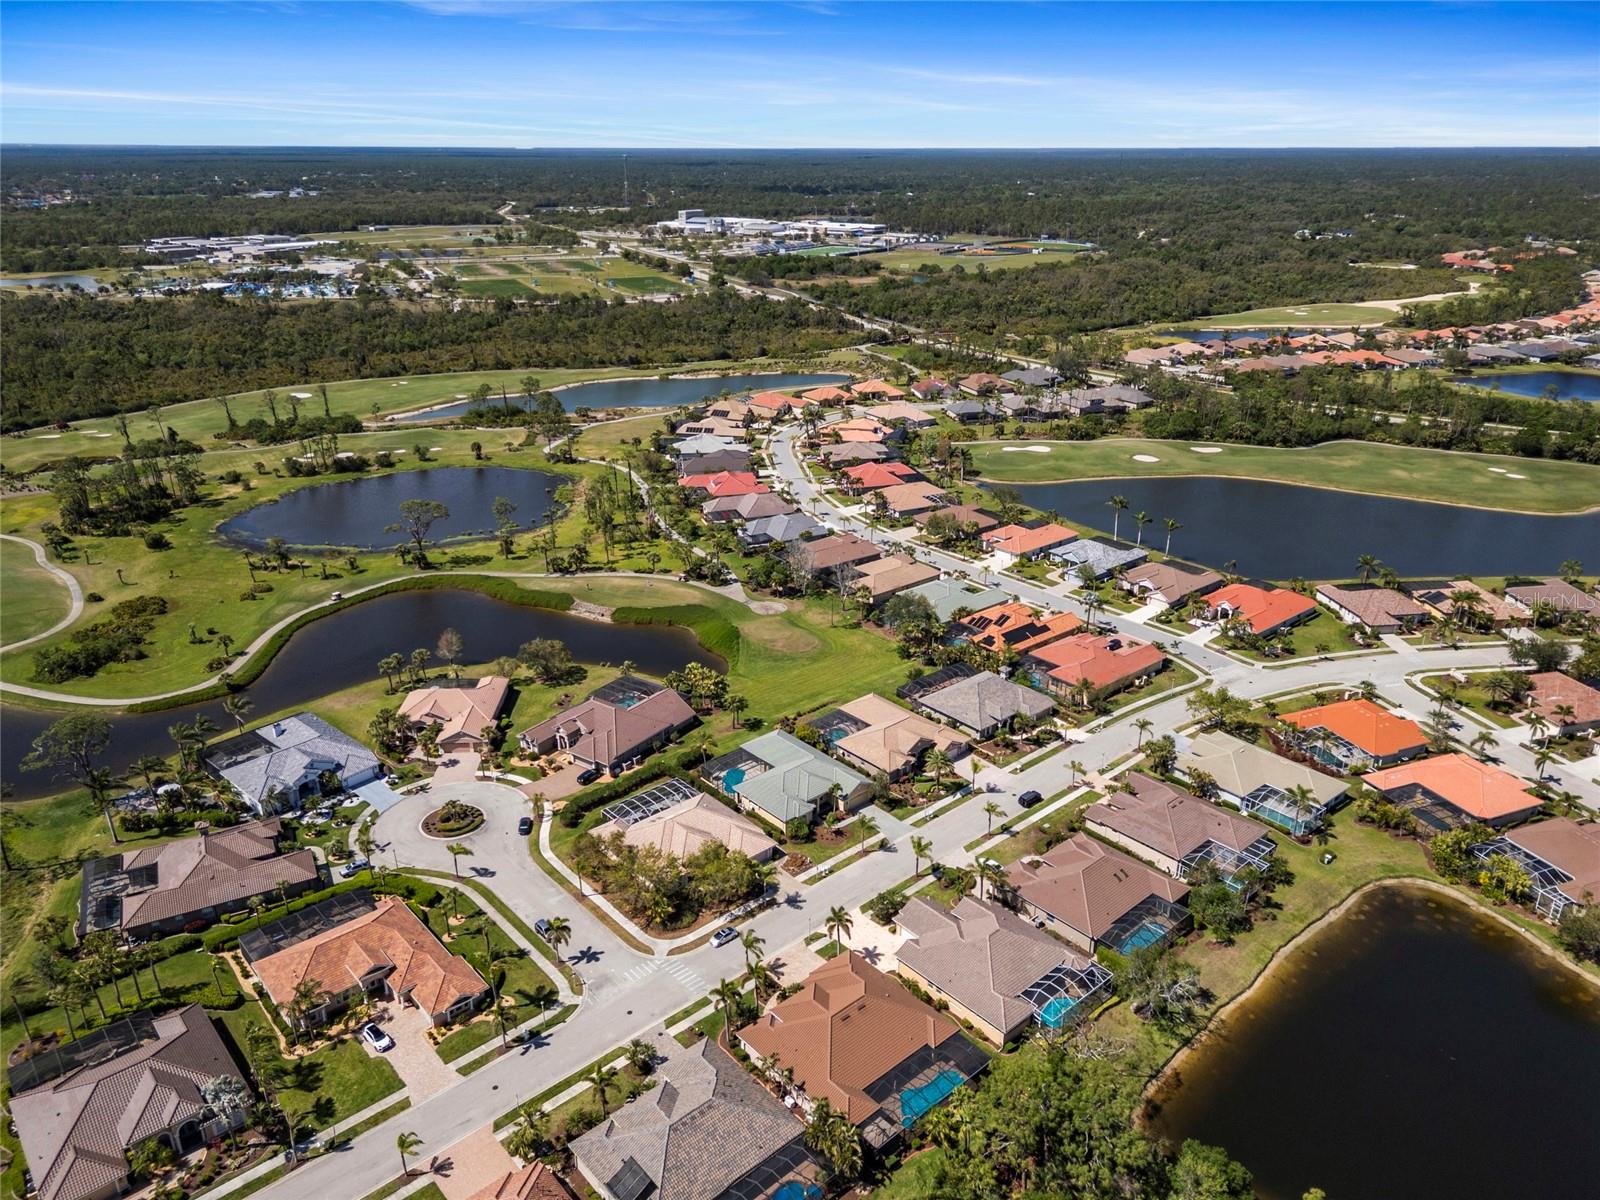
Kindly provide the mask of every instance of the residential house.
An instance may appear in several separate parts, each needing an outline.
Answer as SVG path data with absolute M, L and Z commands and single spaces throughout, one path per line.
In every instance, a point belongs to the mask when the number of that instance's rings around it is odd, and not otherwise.
M 1528 676 L 1533 687 L 1526 701 L 1529 712 L 1544 717 L 1553 736 L 1566 736 L 1600 729 L 1600 691 L 1565 674 L 1558 672 L 1537 672 Z
M 490 747 L 483 734 L 485 729 L 495 726 L 510 689 L 510 680 L 503 676 L 489 675 L 463 685 L 438 685 L 412 690 L 401 704 L 398 714 L 415 730 L 434 728 L 436 743 L 441 751 L 481 753 Z
M 732 497 L 769 492 L 769 488 L 758 480 L 754 474 L 746 471 L 720 471 L 710 474 L 680 476 L 677 481 L 682 488 L 704 492 L 708 498 Z
M 1038 692 L 1011 682 L 992 672 L 985 671 L 953 679 L 934 690 L 917 692 L 915 704 L 980 738 L 987 738 L 1003 727 L 1008 728 L 1018 719 L 1039 720 L 1053 711 L 1055 702 Z
M 936 749 L 953 760 L 964 755 L 971 748 L 968 740 L 949 728 L 910 711 L 877 694 L 870 693 L 844 704 L 811 722 L 838 755 L 862 769 L 895 781 L 915 773 L 925 754 Z
M 1178 879 L 1187 880 L 1202 864 L 1213 868 L 1232 885 L 1244 871 L 1264 871 L 1277 847 L 1259 825 L 1217 805 L 1210 804 L 1166 783 L 1132 771 L 1122 779 L 1122 789 L 1084 810 L 1085 828 L 1102 839 L 1123 848 Z
M 824 803 L 848 810 L 862 806 L 870 794 L 869 780 L 822 751 L 779 729 L 759 736 L 704 765 L 700 774 L 749 811 L 767 816 L 781 828 L 793 819 L 816 820 Z
M 702 456 L 725 452 L 748 454 L 748 450 L 740 444 L 743 436 L 742 431 L 740 438 L 698 434 L 681 439 L 672 444 L 671 453 L 676 461 L 680 463 Z
M 920 513 L 936 511 L 946 503 L 947 494 L 943 488 L 926 481 L 911 481 L 882 489 L 875 494 L 875 502 L 881 502 L 889 516 L 897 518 L 914 517 Z
M 1429 367 L 1437 367 L 1441 360 L 1439 355 L 1431 350 L 1406 347 L 1390 348 L 1385 352 L 1389 358 L 1405 366 L 1414 368 Z
M 704 502 L 701 511 L 707 520 L 714 523 L 730 521 L 749 521 L 796 512 L 795 506 L 785 498 L 771 493 L 762 492 L 720 497 Z
M 1080 579 L 1086 570 L 1093 580 L 1103 580 L 1119 570 L 1143 563 L 1148 557 L 1148 552 L 1141 547 L 1099 538 L 1080 538 L 1048 552 L 1048 556 L 1060 565 L 1066 574 Z
M 573 1195 L 559 1175 L 542 1161 L 535 1160 L 523 1167 L 511 1170 L 472 1194 L 467 1200 L 574 1200 Z
M 605 808 L 606 821 L 592 830 L 593 837 L 603 840 L 618 832 L 626 844 L 640 850 L 649 845 L 681 861 L 714 843 L 762 863 L 777 857 L 780 847 L 757 823 L 721 801 L 694 790 L 676 779 Z
M 1521 622 L 1525 617 L 1518 607 L 1471 580 L 1461 580 L 1420 583 L 1409 587 L 1412 597 L 1428 607 L 1441 617 L 1457 618 L 1464 621 L 1481 613 L 1484 620 L 1494 629 Z M 1470 594 L 1476 600 L 1461 602 L 1456 598 L 1462 594 Z
M 962 528 L 979 534 L 998 526 L 1000 522 L 992 515 L 973 505 L 948 505 L 915 514 L 913 518 L 919 525 L 926 526 L 935 516 L 958 522 Z
M 805 407 L 807 401 L 783 392 L 770 390 L 755 393 L 751 395 L 748 402 L 751 410 L 764 420 L 777 421 L 791 412 Z
M 1549 578 L 1538 584 L 1508 586 L 1505 591 L 1506 599 L 1522 611 L 1532 614 L 1536 605 L 1547 605 L 1563 615 L 1572 612 L 1600 616 L 1600 600 L 1583 589 L 1559 578 Z
M 901 440 L 902 434 L 888 424 L 867 418 L 858 418 L 831 423 L 821 428 L 820 433 L 832 437 L 840 442 L 881 443 Z
M 980 422 L 991 418 L 996 411 L 990 404 L 980 400 L 970 399 L 966 400 L 958 400 L 945 404 L 943 412 L 952 419 L 963 424 Z
M 852 393 L 842 388 L 830 385 L 825 385 L 800 392 L 801 396 L 804 400 L 825 406 L 833 406 L 840 405 L 850 402 L 853 397 Z
M 801 512 L 791 512 L 782 514 L 750 520 L 736 535 L 742 547 L 747 550 L 755 549 L 774 544 L 785 544 L 805 539 L 822 537 L 827 533 L 826 527 L 809 514 Z
M 1004 373 L 1001 378 L 1006 382 L 1029 388 L 1044 388 L 1052 386 L 1060 380 L 1060 374 L 1052 368 L 1046 366 L 1015 369 Z
M 771 1196 L 800 1198 L 817 1194 L 822 1168 L 804 1144 L 805 1127 L 713 1038 L 704 1038 L 686 1049 L 667 1038 L 656 1043 L 667 1057 L 653 1073 L 659 1084 L 612 1113 L 569 1144 L 577 1169 L 602 1200 L 740 1200 Z
M 1005 383 L 1000 377 L 990 373 L 974 373 L 957 381 L 957 387 L 963 392 L 973 396 L 991 395 L 1001 390 Z
M 731 397 L 723 397 L 709 401 L 705 411 L 708 416 L 720 418 L 742 425 L 750 411 L 747 401 Z
M 286 1020 L 297 1029 L 320 1028 L 353 1004 L 370 997 L 420 1009 L 434 1026 L 449 1024 L 473 1012 L 490 997 L 490 987 L 466 959 L 449 952 L 400 897 L 383 895 L 365 912 L 295 941 L 287 930 L 279 937 L 270 926 L 260 932 L 278 948 L 250 962 L 253 972 Z M 315 988 L 322 1001 L 302 1014 L 295 1010 L 296 993 L 307 984 Z M 301 927 L 294 917 L 278 924 L 294 923 L 296 933 Z
M 1411 597 L 1396 589 L 1365 585 L 1349 587 L 1322 583 L 1316 588 L 1318 596 L 1345 624 L 1365 626 L 1376 634 L 1395 634 L 1412 628 L 1430 618 L 1429 610 Z
M 919 400 L 928 401 L 939 399 L 947 395 L 951 391 L 951 387 L 945 380 L 935 377 L 924 377 L 913 382 L 910 386 L 910 390 Z
M 1112 992 L 1112 974 L 1092 958 L 1070 950 L 1062 941 L 1040 930 L 996 902 L 972 899 L 969 895 L 949 909 L 914 896 L 895 920 L 907 937 L 896 952 L 897 970 L 998 1047 L 1015 1039 L 1031 1021 L 1056 1030 L 1087 1014 Z
M 842 570 L 848 579 L 849 569 L 879 557 L 881 553 L 876 545 L 854 534 L 841 533 L 797 544 L 793 561 L 801 572 L 829 585 L 836 582 Z
M 1506 854 L 1526 870 L 1533 885 L 1533 906 L 1537 914 L 1557 923 L 1569 908 L 1580 910 L 1593 903 L 1600 894 L 1600 825 L 1592 821 L 1579 822 L 1565 817 L 1526 824 L 1472 848 L 1480 861 Z
M 1415 722 L 1398 716 L 1366 698 L 1354 698 L 1284 714 L 1282 720 L 1301 731 L 1295 739 L 1301 749 L 1332 769 L 1349 774 L 1395 764 L 1423 753 L 1428 745 L 1428 737 Z
M 1008 597 L 998 603 L 972 612 L 954 622 L 949 634 L 954 642 L 966 642 L 995 652 L 1010 651 L 1020 655 L 1082 629 L 1084 622 L 1073 613 L 1039 614 L 1029 606 Z
M 985 550 L 993 554 L 1004 569 L 1019 561 L 1035 559 L 1075 539 L 1077 532 L 1052 522 L 1047 522 L 1035 527 L 1013 524 L 999 526 L 980 535 L 980 540 Z
M 921 478 L 916 469 L 901 461 L 880 463 L 866 463 L 854 466 L 845 467 L 841 473 L 843 477 L 842 489 L 851 494 L 859 494 L 872 490 L 894 486 L 907 481 Z
M 309 847 L 284 852 L 282 821 L 275 817 L 248 822 L 212 833 L 207 823 L 199 823 L 197 835 L 87 861 L 83 866 L 78 928 L 80 935 L 111 929 L 126 938 L 142 940 L 209 926 L 224 914 L 242 911 L 257 897 L 292 897 L 317 888 L 322 880 L 316 853 Z
M 872 605 L 876 606 L 900 591 L 939 578 L 938 568 L 898 555 L 891 555 L 860 563 L 850 569 L 848 586 L 852 592 L 865 589 Z
M 567 754 L 573 762 L 600 769 L 614 776 L 638 765 L 643 759 L 695 724 L 699 718 L 679 692 L 639 681 L 645 688 L 656 688 L 641 698 L 628 697 L 619 703 L 594 695 L 519 734 L 519 743 L 525 755 Z
M 1059 407 L 1075 416 L 1134 411 L 1152 405 L 1155 399 L 1138 388 L 1121 384 L 1107 386 L 1076 389 L 1063 394 L 1059 399 Z
M 1171 608 L 1184 606 L 1194 597 L 1203 596 L 1222 586 L 1224 581 L 1220 574 L 1211 570 L 1170 561 L 1159 563 L 1146 563 L 1131 568 L 1121 577 L 1120 586 L 1136 597 Z
M 736 1035 L 752 1060 L 771 1060 L 792 1079 L 794 1101 L 808 1114 L 823 1098 L 859 1130 L 867 1145 L 877 1151 L 893 1143 L 920 1118 L 984 1068 L 988 1058 L 962 1035 L 955 1023 L 912 995 L 903 985 L 873 968 L 853 949 L 823 964 L 802 982 L 799 993 L 777 1003 Z
M 1301 837 L 1321 827 L 1327 814 L 1347 798 L 1347 783 L 1227 734 L 1207 730 L 1179 740 L 1178 770 L 1192 780 L 1202 774 L 1214 781 L 1219 796 L 1247 814 Z
M 913 429 L 922 429 L 931 427 L 937 423 L 933 415 L 902 401 L 868 407 L 862 411 L 864 416 L 886 424 L 892 424 L 898 421 Z
M 975 610 L 1009 602 L 1009 595 L 998 588 L 987 588 L 955 576 L 947 576 L 906 589 L 902 594 L 926 600 L 932 608 L 937 621 L 948 623 L 962 610 Z
M 1234 583 L 1215 589 L 1204 597 L 1207 604 L 1206 619 L 1213 621 L 1243 620 L 1257 636 L 1269 637 L 1316 616 L 1318 609 L 1316 603 L 1310 598 L 1284 588 L 1264 588 L 1245 583 Z
M 237 1103 L 220 1105 L 207 1101 L 203 1089 L 220 1077 L 245 1078 L 204 1009 L 193 1004 L 155 1015 L 142 1013 L 97 1032 L 96 1037 L 70 1042 L 10 1066 L 8 1113 L 32 1177 L 31 1194 L 42 1200 L 104 1200 L 133 1190 L 128 1157 L 148 1143 L 161 1143 L 181 1155 L 194 1151 L 245 1125 L 252 1093 L 246 1088 Z
M 678 465 L 679 474 L 687 477 L 710 476 L 726 472 L 750 472 L 751 456 L 749 451 L 741 447 L 736 449 L 722 450 L 680 459 Z
M 818 458 L 825 464 L 830 467 L 860 462 L 882 462 L 892 459 L 892 451 L 879 441 L 861 441 L 822 446 L 818 452 Z
M 903 400 L 906 395 L 904 390 L 881 379 L 870 379 L 850 386 L 850 390 L 857 397 L 888 401 Z
M 200 761 L 207 771 L 231 785 L 249 808 L 262 815 L 298 808 L 304 800 L 342 790 L 354 790 L 380 777 L 381 767 L 377 756 L 365 746 L 309 712 L 302 712 L 226 739 L 202 750 Z
M 707 435 L 724 439 L 731 442 L 746 440 L 747 432 L 741 422 L 718 416 L 706 416 L 685 423 L 679 426 L 675 432 L 688 435 Z
M 1103 946 L 1121 954 L 1170 939 L 1189 925 L 1189 914 L 1183 903 L 1190 889 L 1184 883 L 1080 832 L 1067 838 L 1042 855 L 1028 855 L 1006 867 L 1006 881 L 1023 915 L 1040 921 L 1087 957 Z
M 1117 634 L 1101 636 L 1084 631 L 1029 650 L 1023 660 L 1022 669 L 1036 686 L 1053 695 L 1077 697 L 1091 702 L 1110 695 L 1159 672 L 1167 663 L 1165 654 L 1152 643 Z
M 1365 774 L 1362 781 L 1381 793 L 1387 801 L 1410 812 L 1429 836 L 1479 822 L 1496 828 L 1525 820 L 1539 810 L 1542 800 L 1528 791 L 1530 784 L 1515 775 L 1463 753 L 1452 753 L 1407 763 Z

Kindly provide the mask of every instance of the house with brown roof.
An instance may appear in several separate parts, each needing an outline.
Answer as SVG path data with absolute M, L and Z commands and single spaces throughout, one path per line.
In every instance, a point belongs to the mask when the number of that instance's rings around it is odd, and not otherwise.
M 891 555 L 860 563 L 849 569 L 849 586 L 852 590 L 864 588 L 870 597 L 871 604 L 876 605 L 903 590 L 939 578 L 938 568 L 898 555 Z
M 1173 561 L 1157 563 L 1148 562 L 1131 568 L 1124 573 L 1119 581 L 1119 586 L 1134 596 L 1149 602 L 1159 602 L 1170 608 L 1182 606 L 1197 596 L 1202 596 L 1222 586 L 1225 580 L 1219 573 L 1205 568 L 1194 567 Z
M 880 441 L 867 440 L 865 441 L 851 441 L 822 446 L 817 452 L 819 460 L 829 467 L 861 462 L 875 462 L 890 461 L 893 452 Z
M 1472 847 L 1480 861 L 1502 854 L 1508 855 L 1526 870 L 1533 884 L 1533 907 L 1538 914 L 1556 923 L 1569 908 L 1581 909 L 1593 904 L 1600 895 L 1600 824 L 1562 817 L 1528 824 L 1508 831 L 1499 837 Z
M 212 832 L 205 822 L 198 826 L 198 835 L 86 862 L 82 870 L 79 934 L 115 929 L 125 937 L 141 939 L 209 926 L 224 914 L 245 910 L 256 897 L 295 896 L 320 886 L 321 874 L 315 852 L 309 847 L 282 853 L 283 821 L 274 817 Z
M 915 772 L 925 754 L 936 749 L 954 760 L 968 752 L 971 742 L 952 729 L 906 709 L 873 692 L 842 705 L 811 723 L 824 734 L 834 753 L 870 773 L 884 775 L 893 782 Z
M 926 1112 L 985 1067 L 988 1058 L 964 1037 L 954 1022 L 911 994 L 903 985 L 872 967 L 853 949 L 821 965 L 802 982 L 798 993 L 777 1003 L 736 1035 L 754 1060 L 773 1059 L 779 1069 L 793 1073 L 791 1099 L 808 1114 L 822 1098 L 860 1130 L 864 1141 L 875 1150 L 889 1145 Z
M 1234 583 L 1214 590 L 1204 597 L 1207 604 L 1206 620 L 1214 621 L 1243 620 L 1257 636 L 1268 637 L 1316 616 L 1318 609 L 1314 600 L 1282 587 L 1267 589 L 1245 583 Z
M 1600 599 L 1563 579 L 1549 578 L 1538 584 L 1508 586 L 1505 591 L 1506 600 L 1530 615 L 1536 605 L 1548 605 L 1560 613 L 1577 612 L 1600 616 Z
M 1299 731 L 1295 738 L 1301 749 L 1329 767 L 1345 773 L 1355 773 L 1394 764 L 1421 754 L 1427 747 L 1428 737 L 1415 722 L 1392 713 L 1370 700 L 1358 697 L 1283 714 L 1282 720 Z
M 904 390 L 881 379 L 875 378 L 851 385 L 850 390 L 859 397 L 887 400 L 902 400 L 906 394 Z
M 908 936 L 896 952 L 896 969 L 999 1047 L 1005 1045 L 1034 1020 L 1047 1029 L 1057 1029 L 1089 1013 L 1112 989 L 1111 972 L 1089 957 L 1073 952 L 1062 941 L 1040 930 L 993 900 L 977 900 L 968 896 L 950 910 L 915 896 L 897 916 L 896 923 Z
M 950 392 L 951 386 L 941 378 L 933 377 L 924 377 L 913 382 L 910 386 L 910 391 L 920 399 L 926 401 L 942 398 Z
M 998 519 L 975 505 L 949 505 L 913 514 L 913 519 L 917 524 L 925 526 L 935 517 L 941 517 L 958 522 L 962 528 L 978 533 L 995 528 L 999 525 Z
M 436 741 L 441 750 L 481 752 L 489 746 L 482 734 L 485 728 L 494 726 L 509 692 L 510 682 L 505 676 L 489 675 L 463 685 L 441 684 L 411 691 L 399 707 L 399 714 L 415 730 L 431 727 L 437 730 Z
M 474 1011 L 490 996 L 489 986 L 466 959 L 450 953 L 399 896 L 383 896 L 365 913 L 252 961 L 252 971 L 285 1017 L 299 1029 L 319 1028 L 362 997 L 378 998 L 421 1009 L 435 1026 L 451 1023 Z M 325 999 L 300 1017 L 292 1011 L 297 989 L 312 984 Z
M 1365 774 L 1362 781 L 1381 793 L 1386 801 L 1411 812 L 1427 836 L 1479 822 L 1496 828 L 1525 820 L 1539 810 L 1542 801 L 1530 793 L 1527 781 L 1464 753 L 1453 753 L 1415 761 Z
M 682 862 L 711 844 L 718 844 L 761 863 L 776 857 L 780 847 L 757 823 L 728 805 L 697 791 L 665 808 L 636 817 L 626 801 L 606 808 L 608 820 L 591 831 L 594 837 L 603 841 L 615 834 L 620 834 L 625 844 L 637 848 L 652 846 Z
M 557 1173 L 541 1161 L 535 1160 L 524 1167 L 510 1171 L 472 1194 L 468 1200 L 573 1200 L 573 1195 Z
M 244 1076 L 202 1007 L 190 1005 L 153 1016 L 145 1012 L 100 1031 L 97 1056 L 89 1040 L 49 1051 L 13 1066 L 10 1083 L 17 1089 L 7 1106 L 40 1200 L 104 1200 L 131 1190 L 128 1155 L 155 1141 L 184 1155 L 245 1125 L 251 1094 L 247 1087 L 237 1101 L 207 1100 L 206 1087 L 224 1076 L 242 1082 Z
M 1121 953 L 1167 940 L 1188 926 L 1190 917 L 1182 902 L 1190 891 L 1186 884 L 1084 834 L 1078 832 L 1041 855 L 1028 855 L 1006 868 L 1007 884 L 1019 899 L 1019 910 L 1027 917 L 1038 919 L 1088 957 L 1101 945 Z
M 1015 524 L 999 526 L 983 533 L 980 540 L 985 550 L 995 555 L 1002 567 L 1009 566 L 1020 560 L 1037 558 L 1049 551 L 1064 545 L 1077 537 L 1076 531 L 1049 521 L 1034 528 Z
M 1498 629 L 1525 620 L 1523 612 L 1516 606 L 1471 580 L 1463 580 L 1417 585 L 1410 588 L 1412 597 L 1430 608 L 1437 616 L 1455 618 L 1468 625 L 1481 619 L 1492 628 Z
M 1112 694 L 1162 670 L 1167 662 L 1165 654 L 1152 643 L 1119 634 L 1106 635 L 1081 632 L 1028 650 L 1023 660 L 1022 669 L 1034 686 L 1056 696 L 1078 695 L 1092 701 Z
M 569 1145 L 579 1173 L 603 1200 L 740 1200 L 777 1195 L 810 1196 L 822 1174 L 821 1165 L 804 1145 L 805 1126 L 712 1038 L 704 1038 L 686 1049 L 665 1038 L 656 1043 L 667 1059 L 656 1067 L 657 1086 L 623 1105 Z M 780 1191 L 792 1181 L 792 1191 Z
M 918 429 L 929 428 L 936 424 L 936 419 L 933 415 L 902 401 L 897 401 L 865 408 L 862 415 L 884 423 L 904 422 L 909 428 Z
M 1214 805 L 1161 781 L 1133 771 L 1123 777 L 1121 790 L 1088 807 L 1084 813 L 1085 829 L 1149 862 L 1176 878 L 1187 880 L 1196 869 L 1207 864 L 1231 882 L 1247 870 L 1264 871 L 1277 847 L 1261 826 L 1218 805 Z
M 784 497 L 769 493 L 752 493 L 746 495 L 721 497 L 703 502 L 701 509 L 703 515 L 709 522 L 749 521 L 796 512 L 795 506 Z
M 1396 589 L 1369 585 L 1349 586 L 1322 584 L 1316 588 L 1318 597 L 1346 624 L 1364 626 L 1378 634 L 1395 634 L 1412 628 L 1427 621 L 1431 614 L 1426 607 L 1408 595 Z
M 938 485 L 925 481 L 911 481 L 881 489 L 874 498 L 874 503 L 881 503 L 885 511 L 893 518 L 911 517 L 940 508 L 946 502 L 947 492 Z
M 953 623 L 949 634 L 955 642 L 966 642 L 995 652 L 1010 651 L 1020 655 L 1083 629 L 1083 621 L 1072 613 L 1041 614 L 1022 602 L 1009 599 L 972 612 Z
M 1005 381 L 1000 377 L 991 373 L 984 373 L 980 372 L 969 375 L 959 380 L 957 384 L 960 390 L 974 396 L 993 394 L 1005 387 Z
M 1529 676 L 1532 687 L 1526 702 L 1528 711 L 1542 716 L 1555 736 L 1563 736 L 1600 729 L 1600 690 L 1559 672 L 1537 672 Z
M 822 427 L 818 433 L 830 436 L 841 442 L 880 443 L 898 439 L 899 436 L 894 429 L 885 423 L 867 418 L 856 418 L 834 422 Z
M 641 699 L 627 698 L 632 703 L 616 703 L 596 695 L 533 726 L 519 735 L 519 743 L 526 754 L 567 753 L 573 761 L 600 768 L 614 776 L 630 768 L 695 724 L 698 718 L 683 696 L 672 688 L 661 688 Z
M 880 557 L 881 553 L 877 546 L 855 534 L 841 533 L 795 544 L 792 561 L 803 573 L 827 583 L 835 582 L 838 572 L 851 568 Z
M 852 393 L 842 388 L 830 385 L 825 385 L 800 392 L 801 397 L 808 401 L 827 406 L 838 405 L 848 402 L 853 398 Z

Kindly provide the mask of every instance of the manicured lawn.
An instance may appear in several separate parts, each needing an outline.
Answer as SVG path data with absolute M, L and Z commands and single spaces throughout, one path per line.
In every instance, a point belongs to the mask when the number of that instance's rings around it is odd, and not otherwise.
M 985 442 L 972 445 L 975 474 L 998 482 L 1039 482 L 1097 478 L 1198 475 L 1252 478 L 1311 485 L 1363 493 L 1543 513 L 1577 512 L 1594 506 L 1594 497 L 1600 494 L 1600 468 L 1580 463 L 1451 452 L 1359 442 L 1336 442 L 1298 449 L 1226 445 L 1217 454 L 1196 454 L 1190 443 L 1148 439 L 1112 438 L 1089 442 L 1026 441 L 1029 447 L 1047 447 L 1047 453 L 1006 453 L 1002 447 L 1016 442 Z M 1503 467 L 1528 478 L 1506 481 L 1489 467 Z M 1174 539 L 1173 552 L 1183 554 L 1182 531 Z M 1135 453 L 1159 458 L 1154 464 L 1134 460 Z
M 946 1151 L 936 1146 L 917 1154 L 904 1162 L 885 1183 L 872 1189 L 875 1200 L 922 1200 L 931 1193 L 931 1186 L 937 1172 L 946 1159 Z
M 1364 325 L 1382 325 L 1393 319 L 1397 314 L 1390 309 L 1373 305 L 1330 303 L 1256 309 L 1237 313 L 1208 316 L 1199 321 L 1187 323 L 1187 327 L 1196 329 L 1237 327 L 1248 328 L 1259 326 L 1310 327 Z
M 1156 696 L 1188 686 L 1199 678 L 1192 670 L 1178 662 L 1169 662 L 1166 668 L 1155 675 L 1149 684 L 1142 687 L 1131 687 L 1111 697 L 1107 702 L 1107 707 L 1113 712 L 1147 701 Z
M 1287 633 L 1273 636 L 1273 643 L 1287 642 L 1291 651 L 1289 657 L 1299 657 L 1342 652 L 1360 649 L 1353 636 L 1353 629 L 1326 610 L 1319 609 L 1313 618 L 1291 628 Z M 1266 662 L 1281 661 L 1265 657 L 1253 651 L 1240 649 L 1234 652 L 1255 661 Z M 1226 640 L 1219 638 L 1217 644 L 1223 646 Z
M 0 577 L 4 580 L 3 601 L 0 605 L 0 644 L 7 644 L 33 636 L 51 627 L 68 613 L 70 599 L 66 587 L 61 581 L 38 565 L 31 549 L 9 541 L 0 542 Z
M 492 299 L 501 297 L 517 299 L 532 295 L 533 289 L 520 279 L 502 276 L 500 277 L 464 280 L 460 286 L 461 294 L 471 297 Z

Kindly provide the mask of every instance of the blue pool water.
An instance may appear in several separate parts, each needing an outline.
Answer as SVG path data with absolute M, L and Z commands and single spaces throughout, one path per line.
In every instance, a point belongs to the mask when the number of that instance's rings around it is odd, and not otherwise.
M 1166 936 L 1167 930 L 1157 923 L 1146 921 L 1131 933 L 1117 948 L 1124 953 L 1158 943 Z
M 959 1071 L 945 1070 L 928 1083 L 919 1088 L 908 1089 L 901 1094 L 902 1125 L 908 1129 L 924 1114 L 939 1104 L 963 1084 L 964 1078 Z
M 822 1190 L 816 1185 L 797 1180 L 789 1180 L 782 1184 L 771 1196 L 769 1200 L 820 1200 L 823 1194 Z
M 1058 996 L 1047 1002 L 1040 1012 L 1039 1021 L 1049 1029 L 1059 1029 L 1067 1020 L 1079 1002 L 1076 998 L 1065 996 Z

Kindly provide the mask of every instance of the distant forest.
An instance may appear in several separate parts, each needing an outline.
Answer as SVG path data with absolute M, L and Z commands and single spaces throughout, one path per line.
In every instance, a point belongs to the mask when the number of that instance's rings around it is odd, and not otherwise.
M 801 355 L 858 342 L 860 333 L 835 314 L 808 306 L 742 298 L 728 290 L 686 297 L 672 304 L 633 304 L 572 296 L 544 306 L 488 305 L 458 311 L 375 300 L 290 304 L 205 296 L 109 303 L 86 297 L 34 295 L 7 297 L 0 303 L 6 350 L 3 426 L 6 430 L 242 391 L 321 380 L 463 370 L 614 366 Z

